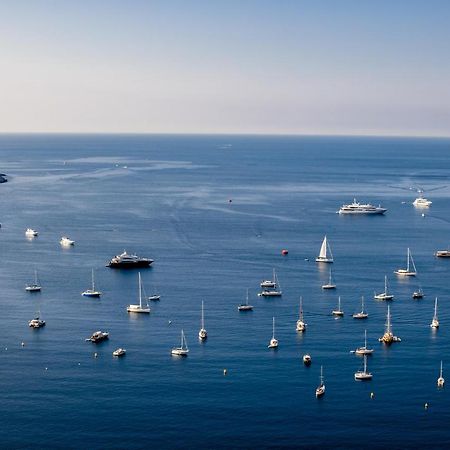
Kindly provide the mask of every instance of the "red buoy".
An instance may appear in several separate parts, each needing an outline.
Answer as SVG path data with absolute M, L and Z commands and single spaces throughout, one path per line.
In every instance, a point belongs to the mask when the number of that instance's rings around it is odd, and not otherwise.
M 288 254 L 288 250 L 287 249 L 283 249 L 281 252 L 282 255 L 287 255 Z

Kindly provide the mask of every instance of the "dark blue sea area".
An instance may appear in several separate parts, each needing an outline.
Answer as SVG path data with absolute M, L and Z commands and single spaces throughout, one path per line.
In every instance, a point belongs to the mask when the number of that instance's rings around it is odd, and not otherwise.
M 450 246 L 450 140 L 417 138 L 152 135 L 30 135 L 0 135 L 0 170 L 9 180 L 0 185 L 0 315 L 0 447 L 11 449 L 273 448 L 449 448 L 450 405 L 448 388 L 436 388 L 441 359 L 450 384 L 450 259 L 436 258 L 433 254 Z M 162 300 L 150 304 L 150 315 L 127 314 L 126 306 L 138 300 L 138 271 L 106 268 L 107 261 L 124 250 L 155 260 L 151 268 L 140 270 L 146 293 L 159 292 Z M 385 274 L 394 297 L 391 306 L 393 332 L 403 340 L 388 347 L 378 342 L 386 323 L 387 303 L 373 299 L 374 291 L 383 291 Z M 355 199 L 388 208 L 385 215 L 353 217 L 336 214 L 340 206 Z M 354 381 L 354 372 L 362 368 L 363 359 L 349 352 L 364 344 L 364 329 L 374 353 L 367 361 L 374 380 L 365 383 Z M 327 291 L 320 287 L 328 281 L 330 266 L 314 262 L 326 234 L 333 254 L 332 274 L 338 289 Z M 275 268 L 283 293 L 281 298 L 258 298 L 259 282 L 270 277 Z M 412 253 L 419 276 L 400 278 L 392 272 L 406 265 L 407 247 Z M 183 328 L 190 351 L 187 358 L 171 357 L 171 348 L 178 345 Z M 413 207 L 417 188 L 434 203 L 427 210 Z M 110 332 L 110 339 L 98 345 L 85 341 L 96 329 Z M 90 287 L 92 268 L 101 299 L 82 297 L 81 292 Z M 308 328 L 302 335 L 296 332 L 300 296 Z M 25 292 L 25 285 L 33 280 L 36 269 L 43 290 L 39 293 Z M 322 365 L 327 393 L 321 399 L 314 397 Z M 206 343 L 198 340 L 202 300 L 205 308 Z M 27 323 L 39 311 L 47 326 L 33 330 Z M 369 319 L 356 321 L 351 315 L 359 310 L 363 295 Z M 279 350 L 268 350 L 274 316 Z M 440 329 L 429 328 L 437 296 Z M 253 312 L 238 312 L 237 305 L 245 301 L 247 287 Z M 63 248 L 58 241 L 65 234 L 75 241 L 74 247 Z M 343 318 L 330 315 L 341 296 Z M 120 346 L 127 349 L 126 357 L 114 358 L 111 353 Z M 40 232 L 34 240 L 24 237 L 28 226 Z M 412 292 L 421 287 L 426 297 L 413 301 Z M 305 352 L 313 357 L 310 368 L 301 363 Z

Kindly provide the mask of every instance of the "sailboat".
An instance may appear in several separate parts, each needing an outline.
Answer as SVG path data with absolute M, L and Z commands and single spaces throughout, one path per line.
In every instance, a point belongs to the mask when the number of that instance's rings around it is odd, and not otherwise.
M 441 359 L 440 370 L 440 374 L 438 379 L 437 380 L 437 386 L 440 387 L 444 387 L 445 381 L 443 377 L 443 363 Z
M 202 300 L 201 318 L 201 328 L 199 331 L 198 336 L 200 340 L 205 340 L 207 337 L 207 332 L 204 326 L 204 303 Z
M 323 366 L 321 366 L 320 379 L 320 383 L 315 392 L 316 397 L 320 397 L 324 395 L 325 393 L 325 387 L 323 373 Z
M 344 312 L 341 309 L 341 298 L 339 295 L 338 300 L 338 309 L 332 311 L 332 315 L 339 317 L 340 317 L 344 316 Z
M 332 272 L 330 268 L 329 276 L 329 280 L 327 284 L 322 285 L 322 289 L 335 289 L 336 287 L 332 279 Z
M 41 287 L 39 281 L 38 282 L 37 270 L 35 270 L 35 272 L 34 283 L 28 284 L 26 285 L 25 290 L 29 292 L 36 292 L 41 291 Z
M 385 281 L 384 288 L 384 292 L 377 294 L 375 292 L 374 297 L 374 299 L 381 300 L 392 300 L 394 297 L 394 295 L 388 293 L 388 286 L 387 281 L 387 277 L 385 274 Z
M 273 279 L 271 280 L 265 280 L 261 281 L 260 286 L 262 288 L 275 288 L 276 286 L 276 278 L 275 269 L 273 269 Z
M 387 319 L 385 327 L 385 332 L 383 336 L 379 338 L 379 342 L 382 342 L 388 345 L 392 344 L 394 342 L 401 342 L 401 339 L 393 334 L 392 332 L 391 319 L 390 310 L 390 306 L 388 303 L 387 318 Z
M 280 284 L 277 276 L 275 270 L 274 271 L 274 283 L 272 287 L 264 287 L 262 291 L 258 294 L 258 296 L 269 297 L 278 297 L 282 296 L 282 292 Z
M 97 298 L 101 296 L 101 292 L 96 290 L 95 288 L 94 275 L 94 269 L 92 269 L 91 279 L 92 284 L 91 289 L 88 289 L 81 294 L 82 296 L 93 297 L 97 297 Z
M 435 329 L 439 328 L 439 322 L 437 314 L 437 312 L 438 298 L 436 297 L 435 301 L 434 314 L 430 327 Z
M 296 331 L 301 332 L 307 331 L 306 330 L 307 324 L 304 322 L 302 304 L 302 297 L 300 297 L 299 316 L 299 318 L 296 323 Z
M 147 302 L 145 306 L 142 305 L 142 286 L 141 275 L 139 271 L 138 276 L 138 282 L 139 300 L 139 304 L 130 304 L 127 308 L 127 312 L 138 313 L 150 313 L 150 308 Z
M 364 354 L 364 367 L 362 371 L 359 371 L 355 372 L 354 376 L 355 380 L 360 381 L 365 381 L 370 380 L 372 379 L 372 375 L 371 373 L 367 371 L 367 356 L 368 355 Z
M 327 236 L 325 234 L 325 236 L 322 243 L 319 255 L 316 259 L 316 262 L 333 263 L 333 256 L 331 250 L 331 249 L 327 240 Z
M 268 348 L 278 348 L 278 341 L 275 337 L 275 317 L 273 317 L 273 335 L 269 343 Z
M 252 305 L 249 305 L 249 291 L 247 287 L 246 296 L 246 300 L 245 304 L 242 304 L 238 305 L 238 310 L 241 311 L 250 311 L 254 308 L 253 307 Z
M 365 330 L 365 342 L 363 347 L 359 347 L 353 352 L 357 355 L 370 355 L 375 351 L 372 349 L 367 348 L 367 330 Z
M 183 328 L 181 331 L 181 342 L 180 347 L 176 347 L 171 349 L 171 354 L 175 356 L 187 356 L 189 352 L 189 351 L 186 339 L 184 333 Z
M 400 268 L 393 272 L 397 274 L 397 275 L 404 276 L 416 276 L 417 272 L 412 255 L 409 248 L 407 250 L 407 265 L 406 269 L 404 269 Z
M 361 299 L 361 312 L 356 313 L 351 316 L 355 319 L 366 319 L 368 318 L 368 314 L 364 309 L 364 296 L 362 296 Z

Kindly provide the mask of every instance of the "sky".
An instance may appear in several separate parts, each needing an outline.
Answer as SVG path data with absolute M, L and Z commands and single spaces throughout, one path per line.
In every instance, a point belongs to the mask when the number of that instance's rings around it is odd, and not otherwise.
M 436 136 L 450 136 L 450 1 L 446 0 L 208 0 L 119 0 L 0 0 L 0 132 L 223 133 Z

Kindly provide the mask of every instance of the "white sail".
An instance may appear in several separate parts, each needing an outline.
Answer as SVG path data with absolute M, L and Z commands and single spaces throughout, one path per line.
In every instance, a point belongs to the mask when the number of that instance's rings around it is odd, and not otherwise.
M 327 237 L 325 236 L 322 243 L 319 255 L 320 258 L 327 258 Z

